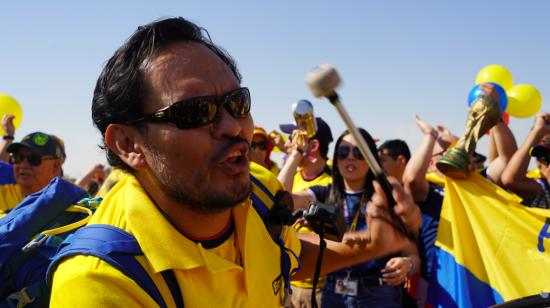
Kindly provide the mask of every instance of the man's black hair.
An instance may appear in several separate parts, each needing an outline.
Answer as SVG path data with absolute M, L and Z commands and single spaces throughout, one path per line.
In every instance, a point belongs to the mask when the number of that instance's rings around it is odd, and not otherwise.
M 240 83 L 241 76 L 232 57 L 224 50 L 213 43 L 205 29 L 181 17 L 175 17 L 156 21 L 139 27 L 130 37 L 114 54 L 107 62 L 98 79 L 95 87 L 92 104 L 92 116 L 94 124 L 100 131 L 103 137 L 109 124 L 118 123 L 125 123 L 142 115 L 143 109 L 143 100 L 147 94 L 147 87 L 145 83 L 145 65 L 166 48 L 176 43 L 187 43 L 192 42 L 200 44 L 206 47 L 216 54 L 222 61 L 226 63 Z M 106 150 L 107 160 L 111 166 L 131 172 L 134 170 L 126 164 L 104 144 L 100 146 Z M 144 127 L 138 126 L 142 132 Z
M 389 140 L 385 141 L 382 145 L 379 146 L 378 151 L 382 152 L 382 150 L 386 150 L 386 154 L 390 156 L 394 159 L 397 159 L 398 156 L 403 155 L 406 159 L 408 161 L 410 160 L 411 154 L 408 146 L 406 142 L 402 140 L 398 139 L 392 139 L 394 140 Z

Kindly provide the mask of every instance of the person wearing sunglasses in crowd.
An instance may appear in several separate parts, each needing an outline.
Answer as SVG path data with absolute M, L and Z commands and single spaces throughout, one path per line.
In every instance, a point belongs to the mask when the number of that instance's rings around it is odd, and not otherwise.
M 250 174 L 258 171 L 260 183 L 271 193 L 273 188 L 282 189 L 275 176 L 264 168 L 250 167 L 249 153 L 253 132 L 250 91 L 240 85 L 241 77 L 231 57 L 211 41 L 204 29 L 180 17 L 164 19 L 139 27 L 107 62 L 97 82 L 92 103 L 92 117 L 104 140 L 106 153 L 110 165 L 128 172 L 105 197 L 88 225 L 105 224 L 123 229 L 134 236 L 144 255 L 136 257 L 167 307 L 176 306 L 177 300 L 171 293 L 181 293 L 185 307 L 272 307 L 284 305 L 286 284 L 281 277 L 282 244 L 304 262 L 294 276 L 301 279 L 312 275 L 318 250 L 318 236 L 302 237 L 299 241 L 292 228 L 284 227 L 277 244 L 271 237 L 257 211 L 252 208 Z M 94 256 L 77 255 L 62 260 L 54 270 L 50 306 L 55 307 L 155 307 L 159 305 L 140 285 L 108 263 Z M 331 271 L 402 249 L 407 240 L 386 222 L 389 211 L 380 188 L 368 209 L 373 213 L 368 218 L 374 229 L 368 234 L 361 233 L 348 237 L 344 243 L 329 242 L 322 271 Z M 399 202 L 393 209 L 411 231 L 418 230 L 420 217 L 412 199 L 395 183 L 394 194 Z M 172 283 L 167 284 L 162 277 L 171 273 Z M 291 269 L 296 267 L 296 261 L 291 258 Z
M 55 136 L 40 132 L 35 132 L 26 136 L 19 142 L 12 143 L 6 148 L 10 156 L 10 162 L 13 166 L 13 171 L 15 179 L 15 184 L 8 184 L 0 185 L 0 215 L 4 216 L 8 211 L 12 209 L 26 197 L 31 194 L 40 190 L 49 184 L 52 179 L 62 175 L 62 165 L 65 159 L 65 155 L 64 146 L 60 139 Z
M 512 156 L 501 177 L 502 182 L 506 188 L 523 198 L 522 204 L 529 206 L 550 209 L 550 186 L 548 182 L 550 175 L 550 113 L 541 113 L 536 116 L 534 125 L 523 143 Z M 532 177 L 527 177 L 527 172 L 531 157 L 535 157 L 539 171 L 538 176 Z
M 328 274 L 322 292 L 322 307 L 402 307 L 402 285 L 419 267 L 420 263 L 415 244 L 409 241 L 402 251 L 398 254 L 387 255 L 364 263 L 348 267 Z M 373 183 L 375 177 L 357 146 L 357 142 L 349 132 L 345 131 L 337 140 L 335 146 L 332 179 L 332 184 L 325 186 L 314 186 L 302 192 L 293 194 L 296 207 L 306 207 L 312 201 L 319 202 L 340 207 L 343 212 L 348 232 L 366 231 L 370 227 L 365 218 L 367 214 L 367 203 L 372 197 L 375 191 Z M 371 136 L 366 130 L 359 128 L 360 132 L 376 159 L 380 163 L 375 142 Z
M 271 171 L 275 175 L 279 175 L 279 168 L 276 162 L 272 161 L 270 157 L 272 151 L 274 146 L 270 138 L 266 132 L 265 129 L 259 126 L 255 125 L 254 127 L 253 138 L 251 142 L 251 161 L 258 164 Z

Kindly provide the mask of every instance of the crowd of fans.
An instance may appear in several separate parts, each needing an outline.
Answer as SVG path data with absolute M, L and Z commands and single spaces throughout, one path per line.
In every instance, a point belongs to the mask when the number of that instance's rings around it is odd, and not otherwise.
M 424 137 L 414 153 L 410 153 L 409 147 L 403 140 L 395 139 L 377 143 L 365 129 L 359 129 L 368 146 L 392 182 L 400 183 L 421 210 L 422 222 L 417 243 L 410 241 L 398 252 L 375 258 L 322 275 L 314 295 L 322 307 L 400 307 L 408 305 L 424 306 L 429 285 L 434 247 L 444 193 L 443 175 L 435 166 L 435 162 L 460 139 L 443 126 L 434 127 L 415 116 L 414 120 Z M 293 124 L 282 124 L 279 131 L 268 132 L 259 125 L 255 124 L 248 152 L 252 164 L 260 165 L 274 174 L 284 189 L 292 193 L 294 210 L 308 207 L 313 201 L 340 208 L 344 216 L 346 231 L 351 234 L 368 230 L 367 206 L 377 190 L 374 175 L 357 146 L 357 142 L 347 130 L 336 137 L 333 154 L 329 155 L 329 145 L 334 139 L 329 123 L 316 117 L 317 131 L 315 136 L 308 138 Z M 501 121 L 490 130 L 488 157 L 475 153 L 470 160 L 470 172 L 478 172 L 494 183 L 521 197 L 525 206 L 550 208 L 550 186 L 547 179 L 550 175 L 550 113 L 537 114 L 532 130 L 519 148 L 509 127 Z M 34 132 L 15 142 L 15 131 L 12 115 L 5 115 L 1 122 L 5 133 L 0 148 L 0 212 L 3 216 L 16 206 L 26 197 L 41 190 L 54 178 L 63 175 L 62 165 L 66 158 L 65 146 L 60 138 L 50 133 Z M 74 182 L 87 190 L 90 195 L 103 197 L 128 173 L 121 168 L 110 168 L 97 164 Z M 310 307 L 313 288 L 311 277 L 292 282 L 292 294 L 290 301 L 292 307 Z M 300 218 L 294 226 L 298 233 L 313 233 L 306 221 Z M 280 163 L 273 161 L 270 154 L 274 151 L 280 151 L 285 155 Z M 528 168 L 531 157 L 536 159 L 538 168 L 529 172 Z

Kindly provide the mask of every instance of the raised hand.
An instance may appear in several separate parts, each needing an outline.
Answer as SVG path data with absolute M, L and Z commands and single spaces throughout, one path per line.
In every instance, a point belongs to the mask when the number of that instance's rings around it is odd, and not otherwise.
M 438 135 L 438 131 L 431 126 L 431 125 L 426 123 L 420 119 L 420 118 L 417 114 L 413 114 L 413 117 L 417 126 L 419 127 L 423 134 L 427 135 L 431 135 L 435 137 L 439 136 Z
M 14 136 L 15 132 L 15 127 L 13 121 L 15 117 L 15 116 L 10 114 L 6 114 L 2 119 L 2 127 L 4 132 L 4 136 Z

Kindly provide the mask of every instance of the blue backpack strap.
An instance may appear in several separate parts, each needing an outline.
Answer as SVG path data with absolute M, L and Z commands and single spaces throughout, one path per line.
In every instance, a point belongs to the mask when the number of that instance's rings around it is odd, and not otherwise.
M 110 225 L 96 224 L 84 227 L 78 230 L 66 239 L 50 264 L 47 273 L 47 281 L 51 283 L 52 275 L 54 270 L 62 259 L 69 256 L 80 255 L 89 255 L 97 257 L 107 262 L 135 281 L 160 307 L 167 307 L 167 306 L 158 289 L 149 275 L 135 257 L 143 253 L 136 239 L 129 233 L 119 228 Z M 162 273 L 176 303 L 184 301 L 172 271 L 171 274 Z
M 265 223 L 266 223 L 266 219 L 269 211 L 269 207 L 265 204 L 261 200 L 253 191 L 251 194 L 251 198 L 253 205 L 253 206 L 257 212 L 264 222 Z M 272 202 L 274 202 L 274 196 L 267 188 L 267 187 L 252 175 L 250 175 L 251 182 L 252 182 L 254 186 L 258 188 L 269 197 Z
M 292 250 L 286 248 L 284 242 L 279 235 L 279 239 L 272 239 L 279 246 L 280 252 L 281 274 L 283 277 L 285 284 L 285 303 L 287 298 L 292 294 L 290 279 L 291 275 L 296 272 L 301 268 L 301 263 L 298 257 Z M 251 198 L 254 208 L 262 219 L 267 229 L 269 229 L 268 221 L 268 216 L 270 209 L 255 193 L 253 188 L 251 195 Z M 259 189 L 268 196 L 273 206 L 275 202 L 275 197 L 267 188 L 267 187 L 252 175 L 249 176 L 254 186 Z M 298 267 L 291 270 L 291 264 L 290 253 L 298 262 Z
M 172 296 L 177 308 L 183 308 L 184 306 L 183 297 L 175 276 L 174 272 L 172 270 L 168 270 L 161 273 L 172 295 Z

